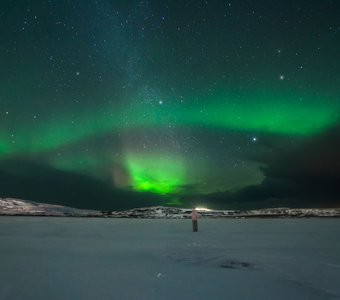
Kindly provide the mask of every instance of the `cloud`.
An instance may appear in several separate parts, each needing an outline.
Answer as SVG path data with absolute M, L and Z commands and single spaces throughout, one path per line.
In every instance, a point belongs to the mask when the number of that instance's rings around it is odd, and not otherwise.
M 279 198 L 288 197 L 298 197 L 302 199 L 306 202 L 316 202 L 322 205 L 340 204 L 340 159 L 339 155 L 340 151 L 340 126 L 338 125 L 321 134 L 306 141 L 301 147 L 296 150 L 285 153 L 262 169 L 266 178 L 259 188 L 268 191 L 275 196 Z
M 194 194 L 198 189 L 196 184 L 188 184 L 182 186 L 181 194 L 163 196 L 150 193 L 141 193 L 113 186 L 112 180 L 99 178 L 73 171 L 63 171 L 27 158 L 6 160 L 0 161 L 0 189 L 3 197 L 9 197 L 20 198 L 40 202 L 83 208 L 103 210 L 126 209 L 134 207 L 138 207 L 170 204 L 179 206 L 190 207 L 198 205 L 206 206 L 217 209 L 249 209 L 253 208 L 286 206 L 293 207 L 321 207 L 340 206 L 340 124 L 316 136 L 300 141 L 291 147 L 287 147 L 288 139 L 282 140 L 283 148 L 278 148 L 277 136 L 274 141 L 263 141 L 267 144 L 253 158 L 258 162 L 265 177 L 261 184 L 247 186 L 236 192 L 217 192 L 209 194 Z M 275 146 L 270 149 L 271 145 Z
M 257 160 L 263 163 L 262 171 L 265 176 L 263 182 L 259 185 L 248 186 L 235 193 L 216 193 L 186 198 L 183 201 L 194 205 L 199 202 L 205 201 L 209 207 L 237 208 L 252 208 L 280 206 L 301 207 L 321 207 L 340 206 L 340 124 L 326 131 L 305 141 L 295 148 L 294 147 L 279 149 L 269 156 L 257 157 Z

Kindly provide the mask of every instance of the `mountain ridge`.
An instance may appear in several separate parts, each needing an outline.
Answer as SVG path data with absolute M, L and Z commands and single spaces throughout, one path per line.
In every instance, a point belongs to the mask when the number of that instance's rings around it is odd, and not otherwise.
M 75 217 L 95 217 L 118 218 L 136 218 L 159 219 L 185 219 L 190 218 L 192 208 L 184 208 L 157 206 L 131 209 L 123 211 L 103 211 L 80 209 L 65 206 L 42 203 L 18 199 L 8 198 L 0 198 L 0 215 L 13 216 L 52 216 Z M 340 208 L 288 208 L 282 207 L 280 208 L 271 208 L 252 210 L 212 210 L 204 208 L 197 208 L 199 214 L 201 218 L 293 218 L 316 217 L 340 217 Z
M 96 216 L 101 216 L 100 212 L 93 210 L 80 209 L 57 205 L 43 203 L 39 203 L 32 201 L 10 198 L 0 198 L 0 215 L 14 216 L 12 215 L 20 216 L 81 216 L 87 217 Z

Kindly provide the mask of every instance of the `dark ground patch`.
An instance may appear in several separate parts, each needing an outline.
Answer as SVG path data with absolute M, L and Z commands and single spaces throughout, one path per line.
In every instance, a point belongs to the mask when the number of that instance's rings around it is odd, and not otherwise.
M 247 262 L 241 261 L 232 260 L 228 260 L 221 263 L 220 267 L 222 268 L 233 269 L 252 268 L 253 266 L 253 265 Z
M 178 249 L 172 253 L 168 253 L 164 255 L 167 258 L 179 263 L 195 266 L 214 267 L 228 269 L 250 269 L 255 268 L 253 264 L 249 262 L 228 257 L 220 249 L 207 247 L 199 244 L 195 244 L 188 247 Z

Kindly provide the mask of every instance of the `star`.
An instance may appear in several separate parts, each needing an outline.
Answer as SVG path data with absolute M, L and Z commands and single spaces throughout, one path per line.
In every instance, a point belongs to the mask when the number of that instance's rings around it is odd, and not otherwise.
M 285 76 L 281 74 L 279 77 L 280 80 L 284 80 L 285 78 Z

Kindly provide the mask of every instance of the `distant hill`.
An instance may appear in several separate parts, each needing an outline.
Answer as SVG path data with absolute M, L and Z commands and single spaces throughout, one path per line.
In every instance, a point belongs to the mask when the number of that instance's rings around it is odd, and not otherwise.
M 218 210 L 198 209 L 199 215 L 204 218 L 250 218 L 254 217 L 261 218 L 279 217 L 284 218 L 295 217 L 340 217 L 340 208 L 318 209 L 307 209 L 303 208 L 299 209 L 281 208 L 269 208 L 271 209 L 249 210 L 245 211 L 237 210 Z M 123 211 L 115 211 L 103 213 L 108 217 L 125 218 L 162 218 L 183 219 L 191 217 L 191 209 L 168 207 L 156 206 L 158 207 L 139 208 Z
M 164 218 L 173 219 L 183 219 L 190 218 L 191 212 L 191 208 L 181 208 L 157 206 L 153 207 L 139 208 L 123 211 L 106 211 L 102 212 L 93 210 L 86 210 L 56 205 L 47 204 L 17 199 L 7 198 L 0 198 L 0 215 L 33 216 L 53 216 L 86 217 L 98 217 L 121 218 L 139 218 L 160 219 Z M 298 209 L 284 208 L 274 208 L 242 211 L 240 210 L 212 210 L 199 208 L 198 213 L 203 218 L 293 218 L 316 217 L 340 217 L 340 208 L 318 209 L 308 209 L 302 208 Z
M 47 204 L 17 199 L 7 198 L 0 198 L 0 215 L 5 215 L 38 216 L 81 216 L 85 217 L 96 216 L 101 216 L 101 213 L 97 211 L 72 208 L 63 206 Z

